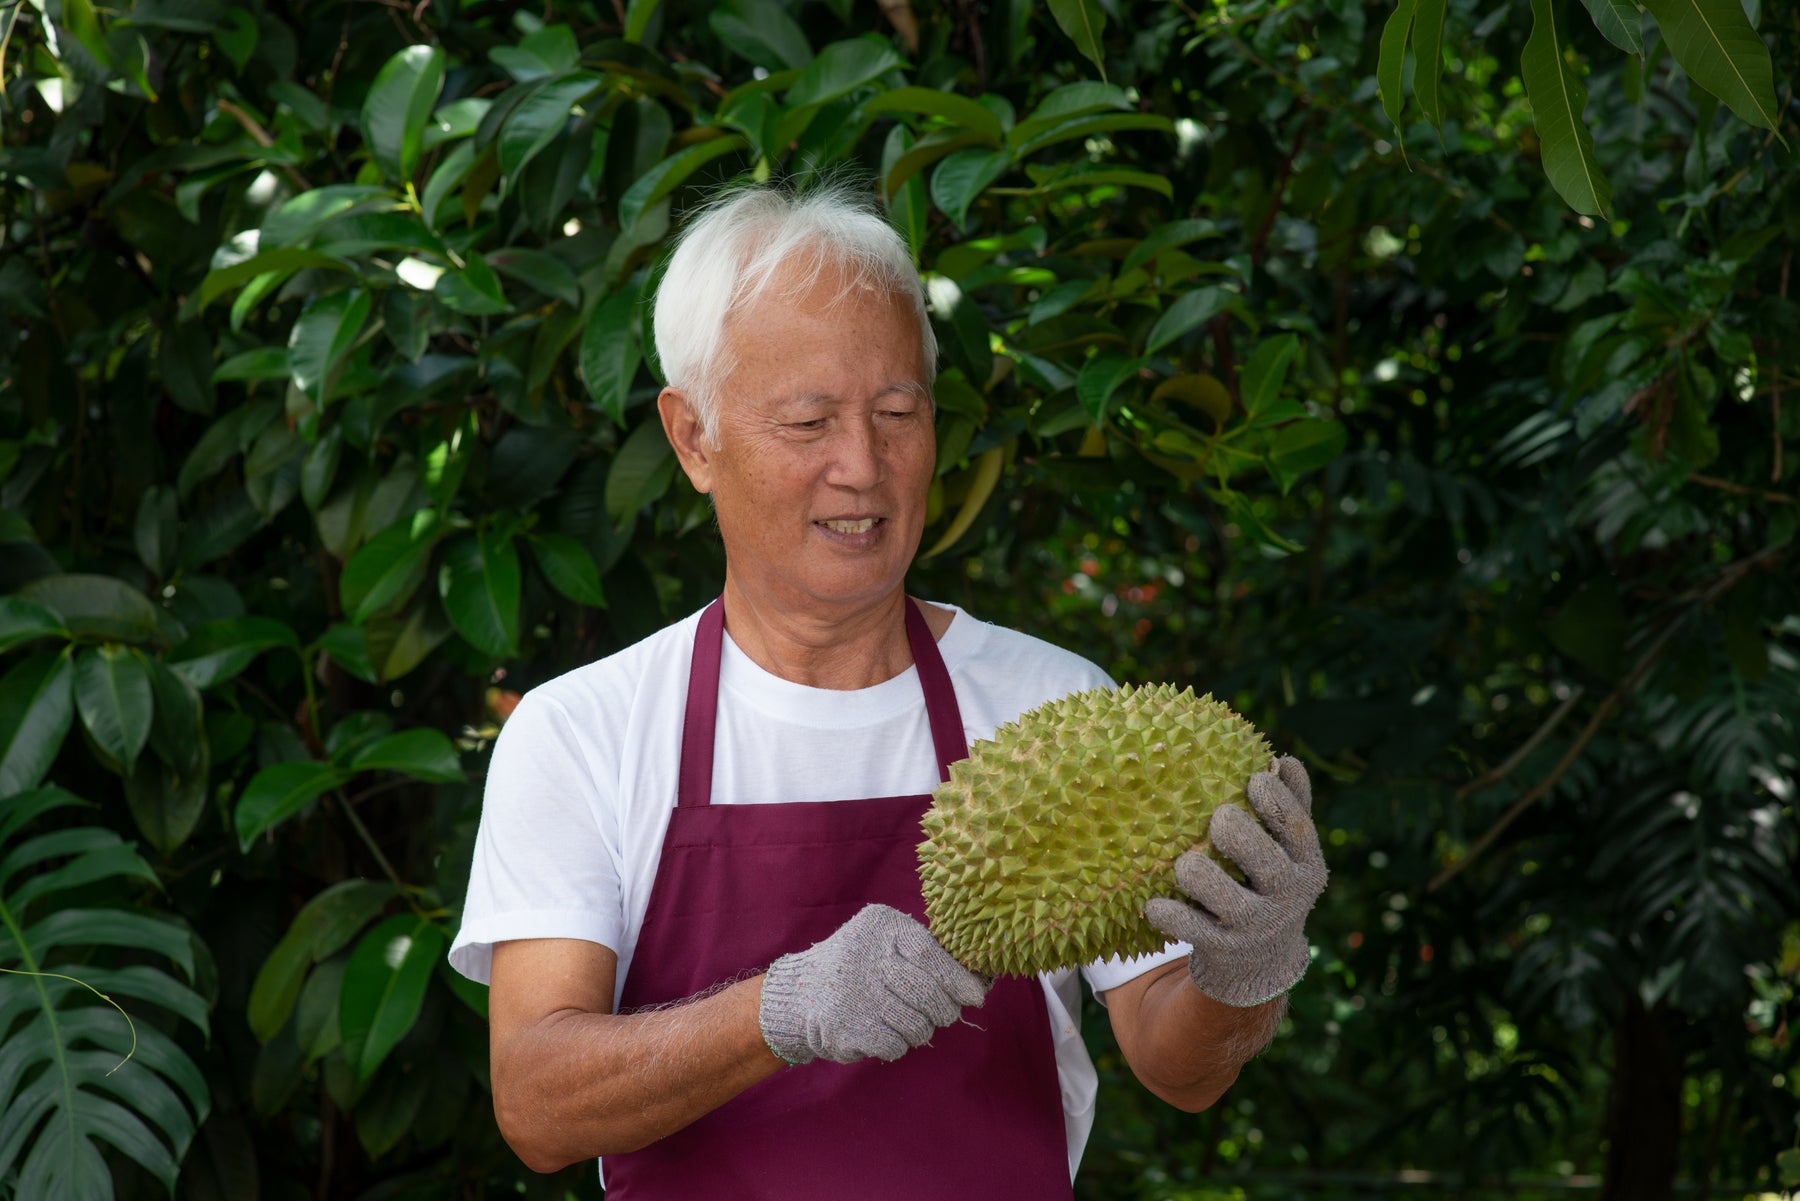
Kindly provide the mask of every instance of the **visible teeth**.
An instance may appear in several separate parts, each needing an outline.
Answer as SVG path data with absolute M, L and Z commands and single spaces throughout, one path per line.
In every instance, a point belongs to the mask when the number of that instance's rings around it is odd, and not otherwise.
M 861 534 L 869 531 L 876 522 L 872 517 L 852 521 L 844 520 L 827 520 L 821 523 L 827 528 L 837 532 L 848 534 Z

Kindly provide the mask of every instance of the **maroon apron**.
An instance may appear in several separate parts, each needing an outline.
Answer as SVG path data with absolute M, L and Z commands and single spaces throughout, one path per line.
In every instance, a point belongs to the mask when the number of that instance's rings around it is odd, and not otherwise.
M 826 1201 L 968 1197 L 1023 1201 L 1072 1196 L 1060 1089 L 1044 995 L 1038 979 L 1001 978 L 983 1004 L 892 1064 L 870 1059 L 847 1065 L 820 1060 L 778 1072 L 688 1126 L 638 1151 L 603 1157 L 607 1201 L 711 1201 L 726 1198 Z M 776 958 L 824 940 L 869 902 L 882 902 L 924 920 L 915 856 L 930 795 L 838 801 L 711 805 L 710 800 L 723 627 L 722 599 L 704 612 L 696 635 L 683 738 L 679 788 L 643 924 L 622 990 L 621 1011 L 666 1003 L 760 971 Z M 952 684 L 924 619 L 910 599 L 905 606 L 906 631 L 924 692 L 941 778 L 968 752 Z

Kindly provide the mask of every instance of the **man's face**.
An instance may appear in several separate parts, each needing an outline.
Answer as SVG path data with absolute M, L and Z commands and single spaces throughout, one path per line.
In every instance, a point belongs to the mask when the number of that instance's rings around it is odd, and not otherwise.
M 843 294 L 843 279 L 832 269 L 811 289 L 789 295 L 779 274 L 760 302 L 734 316 L 725 330 L 731 371 L 718 390 L 718 445 L 683 460 L 696 489 L 712 494 L 733 577 L 763 602 L 826 618 L 881 599 L 899 588 L 919 544 L 935 460 L 935 435 L 916 316 L 907 298 L 862 288 Z

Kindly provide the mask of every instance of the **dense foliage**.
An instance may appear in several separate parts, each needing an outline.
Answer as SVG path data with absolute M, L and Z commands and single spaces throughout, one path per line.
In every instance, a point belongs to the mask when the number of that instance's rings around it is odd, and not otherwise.
M 1182 1116 L 1129 1085 L 1095 1015 L 1106 1092 L 1080 1187 L 1086 1197 L 1284 1197 L 1415 1180 L 1462 1191 L 1592 1183 L 1621 1199 L 1800 1185 L 1800 1074 L 1790 1034 L 1800 967 L 1798 518 L 1800 322 L 1790 287 L 1800 201 L 1791 143 L 1800 9 L 1732 0 L 1475 0 L 964 3 L 517 4 L 34 0 L 0 4 L 0 964 L 0 1024 L 0 1196 L 395 1197 L 594 1194 L 591 1169 L 533 1178 L 496 1137 L 486 1088 L 485 997 L 443 963 L 466 878 L 486 750 L 520 689 L 645 635 L 716 593 L 723 562 L 705 503 L 681 479 L 659 425 L 644 302 L 680 212 L 722 178 L 860 173 L 917 251 L 942 335 L 938 477 L 917 590 L 1084 651 L 1123 679 L 1192 683 L 1226 697 L 1312 766 L 1335 879 L 1311 928 L 1319 952 L 1284 1038 L 1212 1112 Z

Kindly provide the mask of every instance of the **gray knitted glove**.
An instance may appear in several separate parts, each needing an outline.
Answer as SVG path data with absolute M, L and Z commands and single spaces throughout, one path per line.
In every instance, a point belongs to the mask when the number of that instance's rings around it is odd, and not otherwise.
M 891 1062 L 928 1041 L 936 1029 L 958 1020 L 962 1007 L 982 1004 L 991 981 L 972 973 L 954 960 L 917 920 L 888 906 L 871 903 L 827 938 L 807 950 L 777 958 L 765 974 L 760 1003 L 760 1027 L 772 1053 L 796 1066 L 819 1057 L 844 1064 L 872 1056 Z
M 1208 995 L 1231 1006 L 1250 1007 L 1282 995 L 1301 979 L 1310 958 L 1302 923 L 1325 886 L 1328 874 L 1311 814 L 1310 779 L 1297 758 L 1282 757 L 1276 771 L 1254 774 L 1246 790 L 1263 827 L 1237 806 L 1219 806 L 1209 824 L 1210 841 L 1242 869 L 1248 884 L 1239 884 L 1218 863 L 1195 850 L 1182 855 L 1175 864 L 1177 882 L 1191 901 L 1157 897 L 1146 904 L 1145 916 L 1160 932 L 1193 946 L 1188 968 L 1195 984 Z

